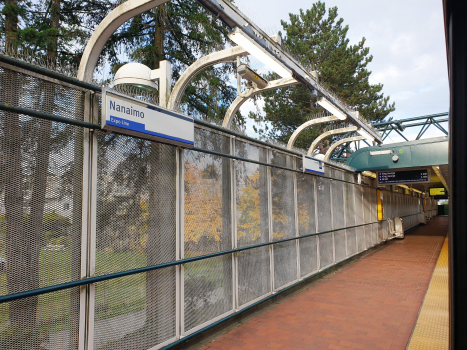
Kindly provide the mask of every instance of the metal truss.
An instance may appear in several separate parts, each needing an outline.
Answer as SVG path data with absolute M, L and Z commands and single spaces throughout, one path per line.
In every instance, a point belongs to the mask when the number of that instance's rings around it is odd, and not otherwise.
M 422 126 L 415 140 L 421 139 L 431 125 L 437 128 L 447 136 L 448 136 L 448 131 L 440 124 L 449 121 L 448 114 L 446 111 L 445 113 L 441 113 L 404 119 L 381 122 L 372 124 L 375 129 L 380 133 L 383 141 L 388 137 L 391 132 L 395 132 L 402 137 L 406 141 L 410 141 L 403 133 L 407 128 L 418 127 Z M 350 141 L 335 150 L 334 151 L 330 158 L 335 161 L 344 161 L 347 159 L 342 157 L 343 152 L 352 153 L 356 150 L 360 149 L 361 143 L 356 141 L 352 150 Z M 370 146 L 366 141 L 363 147 Z
M 420 131 L 416 138 L 417 141 L 423 136 L 428 129 L 432 125 L 436 127 L 446 135 L 449 133 L 439 124 L 444 122 L 448 122 L 449 118 L 444 118 L 448 116 L 447 112 L 435 114 L 399 120 L 393 120 L 385 122 L 374 123 L 373 127 L 382 134 L 383 141 L 387 138 L 392 131 L 394 131 L 401 136 L 404 140 L 409 141 L 403 133 L 407 128 L 413 127 L 417 127 L 422 126 Z

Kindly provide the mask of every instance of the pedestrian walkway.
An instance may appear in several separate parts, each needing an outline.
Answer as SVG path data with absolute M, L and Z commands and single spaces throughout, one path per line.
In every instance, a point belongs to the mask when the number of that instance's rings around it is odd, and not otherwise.
M 362 349 L 367 350 L 396 349 L 405 349 L 413 330 L 446 234 L 448 230 L 448 217 L 435 217 L 425 226 L 419 226 L 408 232 L 404 240 L 393 240 L 353 263 L 319 281 L 300 293 L 284 301 L 210 343 L 204 346 L 202 350 L 251 349 L 303 349 L 318 350 L 325 349 L 348 350 Z

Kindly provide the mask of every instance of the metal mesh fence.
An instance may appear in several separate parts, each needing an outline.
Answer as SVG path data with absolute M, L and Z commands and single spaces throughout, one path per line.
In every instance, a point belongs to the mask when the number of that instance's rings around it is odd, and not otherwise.
M 183 299 L 184 297 L 184 331 L 188 332 L 213 319 L 233 309 L 232 254 L 222 256 L 189 263 L 184 265 L 184 280 L 183 284 L 184 288 Z
M 345 219 L 344 200 L 344 187 L 345 183 L 338 181 L 331 181 L 332 191 L 332 197 L 333 219 L 332 223 L 333 225 L 333 229 L 340 229 L 346 227 Z
M 320 177 L 316 177 L 317 202 L 317 210 L 318 232 L 328 231 L 332 230 L 331 201 L 330 186 L 330 180 Z
M 66 118 L 83 121 L 84 115 L 84 97 L 85 93 L 83 89 L 70 87 L 68 84 L 62 83 L 46 77 L 39 78 L 36 74 L 32 75 L 16 71 L 0 66 L 0 102 L 18 107 L 26 108 L 44 113 L 58 115 Z
M 176 267 L 172 267 L 163 269 L 124 277 L 97 283 L 95 287 L 94 349 L 148 349 L 175 337 L 176 323 Z
M 267 294 L 271 291 L 270 266 L 270 247 L 261 247 L 241 252 L 238 255 L 238 304 L 240 307 Z
M 327 233 L 319 236 L 320 259 L 320 269 L 322 269 L 329 266 L 333 264 L 334 260 L 334 252 L 333 233 Z
M 121 135 L 99 133 L 98 140 L 99 147 L 97 179 L 98 183 L 96 225 L 96 275 L 102 275 L 175 260 L 176 238 L 176 164 L 175 147 Z
M 334 232 L 335 256 L 336 263 L 337 262 L 344 260 L 347 256 L 347 251 L 346 234 L 346 230 L 340 230 Z
M 317 271 L 319 266 L 318 255 L 318 244 L 317 246 L 318 236 L 312 236 L 310 237 L 302 238 L 299 240 L 300 256 L 300 276 L 303 277 L 307 275 L 311 274 Z
M 231 218 L 231 159 L 190 151 L 185 151 L 184 182 L 185 189 L 184 196 L 185 215 L 184 219 L 185 225 L 185 257 L 194 256 L 231 249 L 232 245 Z
M 78 348 L 79 328 L 79 308 L 80 310 L 79 288 L 74 288 L 55 292 L 39 296 L 20 299 L 5 303 L 0 304 L 0 349 L 18 350 L 33 349 L 56 350 L 60 349 L 71 350 Z
M 275 291 L 286 285 L 298 279 L 297 264 L 297 241 L 291 241 L 287 242 L 281 243 L 274 245 L 273 255 L 274 257 L 274 283 Z
M 51 286 L 95 275 L 100 276 L 196 257 L 201 260 L 144 272 L 132 271 L 128 276 L 108 279 L 97 283 L 0 303 L 0 349 L 77 349 L 80 342 L 89 342 L 89 349 L 148 349 L 161 346 L 190 333 L 271 293 L 387 239 L 389 235 L 388 221 L 377 222 L 376 189 L 356 184 L 357 176 L 352 172 L 326 166 L 326 174 L 333 179 L 296 172 L 302 168 L 302 158 L 292 154 L 203 126 L 195 128 L 195 146 L 201 150 L 181 150 L 176 147 L 118 134 L 93 131 L 64 123 L 0 111 L 0 296 Z M 92 99 L 85 98 L 89 91 L 34 74 L 28 74 L 0 66 L 0 102 L 80 121 L 91 121 Z M 402 215 L 406 229 L 419 224 L 419 212 L 429 217 L 437 213 L 436 202 L 428 199 L 426 215 L 420 198 L 385 191 L 384 196 L 385 219 Z M 229 251 L 236 247 L 249 247 L 257 244 L 271 244 L 234 253 Z M 230 159 L 229 154 L 265 164 Z M 222 256 L 203 258 L 205 254 L 225 252 Z M 215 156 L 203 150 L 220 153 Z
M 310 177 L 304 174 L 297 174 L 297 191 L 298 223 L 299 235 L 301 236 L 314 233 L 316 232 L 316 217 L 315 186 L 315 179 L 314 177 L 310 179 Z
M 355 189 L 353 184 L 348 184 L 348 182 L 345 186 L 345 196 L 344 194 L 345 202 L 344 208 L 345 210 L 345 219 L 346 227 L 352 226 L 356 226 L 356 219 L 355 212 L 356 214 L 355 197 Z M 346 230 L 347 250 L 347 255 L 351 256 L 357 253 L 357 243 L 356 228 L 351 228 Z
M 283 169 L 271 168 L 271 189 L 273 229 L 273 239 L 277 240 L 294 237 L 296 237 L 294 205 L 294 174 L 291 172 Z M 293 169 L 292 158 L 291 157 L 279 152 L 273 151 L 272 154 L 271 164 Z

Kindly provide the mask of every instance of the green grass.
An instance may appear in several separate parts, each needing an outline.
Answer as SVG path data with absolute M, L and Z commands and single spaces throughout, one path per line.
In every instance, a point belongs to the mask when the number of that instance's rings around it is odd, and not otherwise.
M 146 273 L 141 273 L 97 283 L 95 298 L 95 320 L 97 321 L 144 309 L 146 305 Z M 42 333 L 47 334 L 69 328 L 70 302 L 70 290 L 64 290 L 39 296 L 39 303 L 37 313 L 37 329 Z M 48 286 L 63 283 L 70 281 L 71 267 L 71 251 L 41 251 L 40 258 L 40 287 Z M 185 268 L 185 279 L 186 287 L 196 287 L 199 293 L 200 283 L 210 290 L 220 287 L 222 283 L 223 264 L 221 258 L 215 258 L 187 264 Z M 98 251 L 96 255 L 96 276 L 146 266 L 146 258 L 145 254 L 134 252 L 112 252 Z M 9 330 L 9 303 L 0 304 L 0 333 Z M 7 295 L 7 286 L 6 273 L 1 273 L 0 278 L 0 295 Z

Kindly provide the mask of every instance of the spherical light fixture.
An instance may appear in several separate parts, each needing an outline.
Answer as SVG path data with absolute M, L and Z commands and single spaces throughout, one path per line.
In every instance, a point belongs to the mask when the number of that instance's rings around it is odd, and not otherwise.
M 151 70 L 151 69 L 143 64 L 134 62 L 132 63 L 128 63 L 119 68 L 115 74 L 114 79 L 114 85 L 131 85 L 147 91 L 153 91 L 157 89 L 157 85 L 154 81 L 158 78 Z

